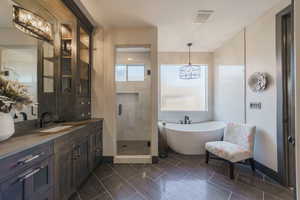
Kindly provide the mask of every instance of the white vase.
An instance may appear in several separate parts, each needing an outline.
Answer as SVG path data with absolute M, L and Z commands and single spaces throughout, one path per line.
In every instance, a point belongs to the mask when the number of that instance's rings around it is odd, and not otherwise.
M 6 113 L 0 112 L 0 141 L 6 140 L 7 139 L 13 135 L 15 131 L 14 122 L 14 121 L 10 114 L 8 113 Z

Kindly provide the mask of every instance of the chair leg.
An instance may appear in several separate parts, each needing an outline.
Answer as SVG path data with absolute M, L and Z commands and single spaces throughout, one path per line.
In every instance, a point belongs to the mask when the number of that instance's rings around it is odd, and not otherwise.
M 253 158 L 250 158 L 249 160 L 251 167 L 252 171 L 255 172 L 255 163 Z
M 234 163 L 230 162 L 229 161 L 230 173 L 230 179 L 234 179 Z
M 206 164 L 208 164 L 210 156 L 209 153 L 209 151 L 206 151 Z

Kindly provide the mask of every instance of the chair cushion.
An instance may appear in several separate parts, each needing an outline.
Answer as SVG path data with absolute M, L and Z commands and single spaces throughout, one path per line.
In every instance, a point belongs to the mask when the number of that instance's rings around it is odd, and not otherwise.
M 225 129 L 224 132 L 224 141 L 235 144 L 241 146 L 249 151 L 253 154 L 254 146 L 254 138 L 256 130 L 255 126 L 253 126 L 245 124 L 229 123 Z
M 238 162 L 252 157 L 251 152 L 239 145 L 231 143 L 224 141 L 217 141 L 213 142 L 207 142 L 205 146 L 206 150 L 215 155 L 226 160 L 228 160 L 232 162 Z

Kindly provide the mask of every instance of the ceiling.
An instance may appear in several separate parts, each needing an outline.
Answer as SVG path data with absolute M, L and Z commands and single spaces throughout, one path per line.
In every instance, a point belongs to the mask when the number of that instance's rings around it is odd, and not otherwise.
M 91 15 L 96 23 L 105 27 L 133 27 L 158 26 L 158 50 L 162 52 L 170 51 L 174 52 L 187 51 L 186 43 L 193 42 L 192 51 L 200 51 L 210 52 L 222 45 L 224 42 L 232 37 L 244 27 L 262 15 L 281 0 L 190 0 L 79 0 L 81 3 Z M 214 10 L 214 13 L 205 24 L 198 24 L 194 23 L 196 16 L 198 10 Z

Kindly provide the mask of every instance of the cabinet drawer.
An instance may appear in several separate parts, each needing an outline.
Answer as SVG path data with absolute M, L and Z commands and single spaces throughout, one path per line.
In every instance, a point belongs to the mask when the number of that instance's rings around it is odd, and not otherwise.
M 38 200 L 42 197 L 52 188 L 53 184 L 53 158 L 49 156 L 49 158 L 27 169 L 22 171 L 17 174 L 13 175 L 5 182 L 1 184 L 0 191 L 1 198 L 6 200 L 32 200 L 36 199 Z M 46 195 L 51 197 L 51 195 Z M 48 199 L 51 200 L 51 198 Z
M 7 177 L 23 169 L 25 169 L 39 162 L 40 162 L 48 157 L 53 154 L 53 147 L 52 143 L 47 143 L 30 149 L 9 157 L 2 160 L 1 159 L 0 170 L 0 180 L 1 180 L 5 177 Z
M 54 191 L 52 187 L 50 190 L 44 193 L 42 193 L 37 196 L 31 198 L 30 200 L 54 200 Z

